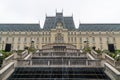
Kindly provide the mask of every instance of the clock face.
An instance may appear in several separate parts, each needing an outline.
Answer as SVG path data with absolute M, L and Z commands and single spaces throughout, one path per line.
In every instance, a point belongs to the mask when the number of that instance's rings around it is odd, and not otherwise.
M 57 26 L 62 26 L 62 23 L 61 22 L 57 22 Z

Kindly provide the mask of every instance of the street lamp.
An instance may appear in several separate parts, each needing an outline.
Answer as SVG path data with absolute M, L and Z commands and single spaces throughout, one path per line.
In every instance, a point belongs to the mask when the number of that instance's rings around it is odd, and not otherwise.
M 34 48 L 34 39 L 32 39 L 31 43 L 31 47 Z

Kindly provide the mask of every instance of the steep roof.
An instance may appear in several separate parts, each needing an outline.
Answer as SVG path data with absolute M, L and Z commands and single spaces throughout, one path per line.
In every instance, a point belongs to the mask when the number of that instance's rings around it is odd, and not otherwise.
M 40 31 L 40 25 L 38 24 L 0 24 L 0 31 Z
M 64 17 L 63 14 L 64 13 L 56 13 L 56 16 L 51 16 L 53 17 L 50 16 L 46 17 L 46 19 L 44 25 L 43 30 L 49 30 L 56 27 L 56 23 L 60 21 L 61 22 L 63 23 L 63 28 L 70 30 L 74 30 L 75 29 L 74 20 L 73 22 L 73 17 L 72 16 L 68 17 Z
M 106 24 L 102 23 L 104 24 L 80 24 L 78 30 L 83 31 L 120 31 L 120 24 Z

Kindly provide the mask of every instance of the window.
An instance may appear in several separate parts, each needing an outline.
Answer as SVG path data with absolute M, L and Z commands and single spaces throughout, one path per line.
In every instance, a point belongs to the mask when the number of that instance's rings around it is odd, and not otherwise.
M 39 43 L 39 38 L 37 38 L 37 43 Z
M 38 45 L 36 45 L 37 50 L 38 49 Z
M 74 32 L 74 35 L 76 35 L 76 32 Z
M 44 44 L 44 37 L 42 37 L 42 41 Z
M 2 38 L 1 36 L 0 39 L 0 43 L 2 39 Z
M 114 32 L 111 33 L 114 35 Z
M 12 42 L 14 42 L 14 36 L 12 39 Z
M 92 37 L 92 42 L 95 43 L 95 37 Z
M 103 47 L 104 46 L 100 45 L 100 48 L 103 49 Z
M 102 38 L 100 36 L 99 41 L 100 39 L 100 43 L 102 43 Z
M 10 41 L 9 40 L 8 36 L 6 39 L 6 42 Z
M 116 39 L 115 41 L 115 37 L 113 37 L 113 43 L 115 43 Z
M 73 37 L 71 37 L 71 42 L 73 42 Z
M 20 46 L 18 45 L 17 49 L 19 50 Z
M 82 38 L 80 36 L 80 43 L 82 43 Z
M 73 32 L 71 32 L 71 35 L 73 35 Z
M 18 39 L 18 42 L 20 42 L 20 36 Z
M 70 32 L 68 32 L 68 35 L 70 35 Z
M 94 35 L 94 32 L 92 32 L 92 35 Z
M 86 37 L 86 41 L 88 41 L 88 37 Z
M 74 39 L 76 44 L 76 37 Z
M 45 42 L 47 42 L 47 37 L 45 37 Z
M 81 34 L 81 32 L 78 33 Z
M 101 32 L 98 33 L 101 35 Z
M 68 37 L 68 42 L 70 42 L 70 37 Z
M 108 32 L 105 33 L 108 35 Z
M 31 41 L 34 39 L 31 37 L 30 40 Z
M 25 36 L 24 41 L 26 44 L 27 39 Z
M 109 37 L 105 38 L 107 39 L 107 44 L 109 41 Z
M 63 35 L 60 33 L 58 33 L 55 38 L 55 42 L 58 43 L 63 43 L 64 41 Z
M 50 36 L 49 38 L 49 44 L 50 42 Z

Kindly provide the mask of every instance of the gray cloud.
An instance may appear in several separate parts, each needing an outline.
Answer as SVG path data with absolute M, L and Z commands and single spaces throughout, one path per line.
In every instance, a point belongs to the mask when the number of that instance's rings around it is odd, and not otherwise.
M 0 0 L 0 23 L 38 23 L 39 19 L 40 20 L 42 27 L 45 19 L 45 15 L 47 12 L 47 15 L 55 15 L 55 10 L 58 9 L 58 11 L 64 10 L 64 15 L 71 16 L 73 12 L 73 16 L 75 21 L 76 27 L 78 27 L 79 21 L 83 23 L 120 23 L 120 4 L 119 6 L 120 1 L 118 0 Z

